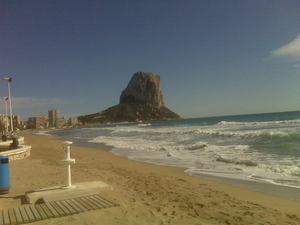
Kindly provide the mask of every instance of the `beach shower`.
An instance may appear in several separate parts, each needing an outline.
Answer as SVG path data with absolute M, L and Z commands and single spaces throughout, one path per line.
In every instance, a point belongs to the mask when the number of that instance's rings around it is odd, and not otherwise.
M 66 186 L 61 187 L 63 188 L 76 188 L 76 185 L 72 185 L 71 182 L 71 163 L 75 163 L 75 159 L 70 158 L 70 145 L 74 142 L 66 141 L 62 143 L 63 148 L 65 152 L 65 156 L 66 158 L 62 160 L 61 161 L 66 163 L 67 171 Z

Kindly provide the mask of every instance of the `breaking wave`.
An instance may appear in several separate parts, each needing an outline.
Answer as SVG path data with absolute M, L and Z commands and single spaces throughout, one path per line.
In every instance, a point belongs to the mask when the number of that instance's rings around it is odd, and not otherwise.
M 188 135 L 192 134 L 197 135 L 207 136 L 226 137 L 232 137 L 245 139 L 260 138 L 288 138 L 296 140 L 300 140 L 300 133 L 297 132 L 291 133 L 291 130 L 286 130 L 282 129 L 280 130 L 275 128 L 273 129 L 253 129 L 251 130 L 247 129 L 243 130 L 239 129 L 240 130 L 228 129 L 224 130 L 216 128 L 218 127 L 213 127 L 213 129 L 207 128 L 208 127 L 202 128 L 194 128 L 186 127 L 188 128 L 183 127 L 174 129 L 169 128 L 163 129 L 142 129 L 139 127 L 119 127 L 121 128 L 111 129 L 113 134 L 132 133 L 132 134 L 136 133 L 154 135 L 175 135 L 177 134 Z
M 236 158 L 232 159 L 228 159 L 224 158 L 221 156 L 220 156 L 215 160 L 219 162 L 230 163 L 238 165 L 254 166 L 256 166 L 259 164 L 251 160 L 240 160 Z
M 283 125 L 281 124 L 288 125 L 290 124 L 295 125 L 300 125 L 300 119 L 296 119 L 298 120 L 292 120 L 274 121 L 256 122 L 240 122 L 222 121 L 217 124 L 220 125 L 231 125 L 248 126 L 261 126 L 278 125 Z

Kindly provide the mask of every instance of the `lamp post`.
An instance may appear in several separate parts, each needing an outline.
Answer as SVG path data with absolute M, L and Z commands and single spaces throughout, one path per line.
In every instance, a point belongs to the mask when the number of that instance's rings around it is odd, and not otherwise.
M 13 125 L 12 110 L 11 102 L 10 87 L 10 83 L 12 79 L 13 78 L 2 78 L 3 80 L 8 81 L 8 94 L 10 109 L 10 117 L 11 129 L 11 133 L 10 134 L 12 139 L 13 133 Z
M 7 108 L 7 103 L 8 97 L 3 97 L 1 98 L 5 100 L 6 114 L 6 134 L 5 135 L 9 134 L 8 133 L 8 121 Z

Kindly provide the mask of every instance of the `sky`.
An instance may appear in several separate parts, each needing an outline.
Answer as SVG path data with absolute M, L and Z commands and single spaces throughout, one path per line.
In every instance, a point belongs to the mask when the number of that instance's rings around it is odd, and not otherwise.
M 139 71 L 157 73 L 161 78 L 161 90 L 167 107 L 184 118 L 189 118 L 273 112 L 300 110 L 300 0 L 246 0 L 242 1 L 232 0 L 133 0 L 129 1 L 119 0 L 0 0 L 0 73 L 2 77 L 12 77 L 10 85 L 13 115 L 20 115 L 22 120 L 37 116 L 48 116 L 48 110 L 53 109 L 59 110 L 60 115 L 68 118 L 95 113 L 106 109 L 119 103 L 121 92 L 125 89 L 133 74 Z M 0 97 L 8 97 L 8 81 L 0 80 Z M 5 100 L 0 99 L 0 114 L 5 114 Z

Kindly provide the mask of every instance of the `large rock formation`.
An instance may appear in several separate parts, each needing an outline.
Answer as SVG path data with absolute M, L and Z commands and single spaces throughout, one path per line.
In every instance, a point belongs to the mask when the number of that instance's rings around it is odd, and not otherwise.
M 126 88 L 122 93 L 120 97 L 120 103 L 117 105 L 107 109 L 101 112 L 84 116 L 80 116 L 78 119 L 84 124 L 91 123 L 101 123 L 105 124 L 107 123 L 130 122 L 148 121 L 157 120 L 168 120 L 181 119 L 181 117 L 167 108 L 164 102 L 162 93 L 160 89 L 160 76 L 154 73 L 137 72 L 133 76 Z
M 134 74 L 127 87 L 122 93 L 120 97 L 120 104 L 128 102 L 133 102 L 145 104 L 150 104 L 157 107 L 161 107 L 165 105 L 163 100 L 163 96 L 161 91 L 160 88 L 160 76 L 156 74 L 152 73 L 138 72 Z

